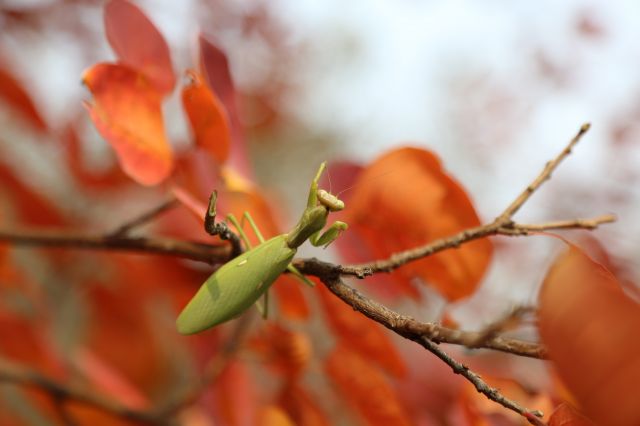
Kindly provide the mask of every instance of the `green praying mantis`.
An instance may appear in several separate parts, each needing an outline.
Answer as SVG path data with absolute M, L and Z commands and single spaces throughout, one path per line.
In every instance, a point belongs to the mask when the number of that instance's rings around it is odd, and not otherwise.
M 288 233 L 277 236 L 265 241 L 248 213 L 243 213 L 261 243 L 252 248 L 241 226 L 231 214 L 226 217 L 234 225 L 249 250 L 226 263 L 208 278 L 177 318 L 176 325 L 180 334 L 195 334 L 237 317 L 249 308 L 262 296 L 268 297 L 268 290 L 281 273 L 288 270 L 306 283 L 314 285 L 291 264 L 299 246 L 308 240 L 315 246 L 328 246 L 348 227 L 345 222 L 335 221 L 325 232 L 321 233 L 326 224 L 329 213 L 344 210 L 344 203 L 335 196 L 324 190 L 318 188 L 320 178 L 326 167 L 326 163 L 322 162 L 311 184 L 306 207 L 297 225 Z M 208 214 L 215 210 L 215 197 L 211 197 Z

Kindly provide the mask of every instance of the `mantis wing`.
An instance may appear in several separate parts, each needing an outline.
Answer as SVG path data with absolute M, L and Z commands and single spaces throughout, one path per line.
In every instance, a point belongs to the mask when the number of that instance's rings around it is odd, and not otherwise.
M 183 310 L 176 321 L 178 331 L 182 334 L 194 334 L 229 320 L 237 316 L 253 305 L 287 267 L 297 251 L 288 247 L 283 234 L 261 244 L 226 263 L 211 276 L 206 281 Z

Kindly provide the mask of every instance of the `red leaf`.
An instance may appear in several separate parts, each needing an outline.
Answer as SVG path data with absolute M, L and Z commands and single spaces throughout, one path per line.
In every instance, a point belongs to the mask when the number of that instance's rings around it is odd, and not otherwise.
M 364 169 L 358 180 L 355 193 L 351 198 L 346 210 L 346 220 L 350 227 L 347 234 L 352 234 L 347 239 L 359 240 L 376 259 L 388 258 L 391 254 L 419 246 L 481 224 L 468 196 L 460 185 L 442 169 L 439 159 L 432 153 L 423 149 L 406 147 L 394 150 L 384 155 Z M 401 267 L 394 275 L 395 282 L 416 298 L 419 293 L 412 288 L 416 279 L 434 285 L 448 300 L 457 300 L 473 293 L 488 267 L 492 254 L 492 245 L 486 238 L 465 244 L 454 250 L 447 250 Z M 365 262 L 375 259 L 358 259 Z
M 310 313 L 308 305 L 302 290 L 302 283 L 289 274 L 282 274 L 276 281 L 272 288 L 277 298 L 279 311 L 285 318 L 296 320 L 306 320 Z
M 176 80 L 173 70 L 168 46 L 163 37 L 155 26 L 139 8 L 126 0 L 111 0 L 105 7 L 104 21 L 107 38 L 115 53 L 121 61 L 144 74 L 159 93 L 165 95 L 172 91 Z
M 321 296 L 322 305 L 325 313 L 325 317 L 332 329 L 334 334 L 339 338 L 343 345 L 348 347 L 397 377 L 403 376 L 406 372 L 406 367 L 384 330 L 377 324 L 347 305 L 323 286 L 318 286 L 318 290 Z
M 19 224 L 24 224 L 38 226 L 60 226 L 65 225 L 67 221 L 63 215 L 52 202 L 47 199 L 41 194 L 30 188 L 22 181 L 16 177 L 13 171 L 0 162 L 0 186 L 3 190 L 3 196 L 6 198 L 11 197 L 11 202 L 9 203 L 15 212 L 15 216 L 19 219 Z
M 199 37 L 200 68 L 201 74 L 205 77 L 208 84 L 222 102 L 228 115 L 231 132 L 231 137 L 232 141 L 229 162 L 234 168 L 246 176 L 250 175 L 251 170 L 247 162 L 248 155 L 246 151 L 242 124 L 239 118 L 236 102 L 236 93 L 231 75 L 227 58 L 224 52 L 211 42 L 201 33 Z
M 578 412 L 567 403 L 561 403 L 554 411 L 551 415 L 548 422 L 548 426 L 595 426 L 595 424 Z
M 539 325 L 542 340 L 546 344 L 559 376 L 576 399 L 584 413 L 598 424 L 614 425 L 625 425 L 640 424 L 640 408 L 637 389 L 640 382 L 640 340 L 636 338 L 640 325 L 640 305 L 625 294 L 614 276 L 605 268 L 588 257 L 578 248 L 572 245 L 551 267 L 543 284 L 539 297 L 540 306 Z
M 0 98 L 2 98 L 13 108 L 20 112 L 38 130 L 43 131 L 47 131 L 47 125 L 36 108 L 31 98 L 21 85 L 7 70 L 0 68 Z
M 85 377 L 91 381 L 100 392 L 108 395 L 129 407 L 137 409 L 144 409 L 149 407 L 149 400 L 142 394 L 124 377 L 115 369 L 91 351 L 86 349 L 80 349 L 75 355 L 74 359 L 83 375 Z
M 196 144 L 208 151 L 218 163 L 224 163 L 228 157 L 231 140 L 227 114 L 222 104 L 215 95 L 203 81 L 199 74 L 191 70 L 186 72 L 192 82 L 183 88 L 182 95 L 183 106 L 188 117 Z
M 398 396 L 388 381 L 381 372 L 359 355 L 342 345 L 338 345 L 326 360 L 325 370 L 337 387 L 343 399 L 349 404 L 371 425 L 408 425 L 412 424 Z
M 246 366 L 238 361 L 234 360 L 229 362 L 221 375 L 217 378 L 215 389 L 216 419 L 215 424 L 235 426 L 251 426 L 255 425 L 258 418 L 256 404 L 258 400 L 254 383 L 251 380 L 251 376 Z
M 237 114 L 235 102 L 235 91 L 233 81 L 231 75 L 227 58 L 224 52 L 211 42 L 201 33 L 198 38 L 200 51 L 200 68 L 201 72 L 206 78 L 209 85 L 221 100 L 227 110 L 233 121 L 237 120 Z
M 312 349 L 310 340 L 305 334 L 289 330 L 280 325 L 271 323 L 265 325 L 257 337 L 252 341 L 252 345 L 261 355 L 265 362 L 277 372 L 284 375 L 290 379 L 294 379 L 300 376 L 303 372 L 307 365 L 311 356 Z
M 115 150 L 123 170 L 136 181 L 144 185 L 155 185 L 169 176 L 173 166 L 173 153 L 165 135 L 160 96 L 143 75 L 132 69 L 121 65 L 102 63 L 94 66 L 84 73 L 83 80 L 94 96 L 94 103 L 85 103 L 97 129 Z

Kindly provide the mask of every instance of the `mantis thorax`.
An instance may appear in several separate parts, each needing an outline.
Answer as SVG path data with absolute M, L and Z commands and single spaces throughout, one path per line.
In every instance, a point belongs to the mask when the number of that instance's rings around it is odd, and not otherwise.
M 302 217 L 292 231 L 287 234 L 286 243 L 291 248 L 296 248 L 303 244 L 310 236 L 319 231 L 326 225 L 329 210 L 325 206 L 320 205 L 306 209 L 303 213 Z

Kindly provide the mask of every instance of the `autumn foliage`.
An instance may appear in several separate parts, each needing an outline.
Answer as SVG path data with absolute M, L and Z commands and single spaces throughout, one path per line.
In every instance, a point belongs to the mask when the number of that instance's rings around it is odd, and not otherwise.
M 67 124 L 47 123 L 28 90 L 7 64 L 0 63 L 0 103 L 31 132 L 49 137 L 61 149 L 57 158 L 78 201 L 75 205 L 33 186 L 24 172 L 3 159 L 0 165 L 0 229 L 29 231 L 54 236 L 99 236 L 99 243 L 31 243 L 51 246 L 19 250 L 22 239 L 3 235 L 0 253 L 0 382 L 6 382 L 0 395 L 0 425 L 45 424 L 111 425 L 161 424 L 172 417 L 183 425 L 478 425 L 546 422 L 550 425 L 640 425 L 639 385 L 640 381 L 640 306 L 611 271 L 574 244 L 545 234 L 564 249 L 543 278 L 536 316 L 540 340 L 548 353 L 549 384 L 533 388 L 500 375 L 501 361 L 516 354 L 483 353 L 482 363 L 454 348 L 450 351 L 508 397 L 546 409 L 544 418 L 511 412 L 489 400 L 437 358 L 348 305 L 314 276 L 315 288 L 304 287 L 289 274 L 282 275 L 273 286 L 269 319 L 258 320 L 253 308 L 238 319 L 195 336 L 178 335 L 174 320 L 205 279 L 231 255 L 231 243 L 205 234 L 202 224 L 211 190 L 218 190 L 218 220 L 249 211 L 265 237 L 286 233 L 282 209 L 252 175 L 240 107 L 244 95 L 235 87 L 225 50 L 204 34 L 198 34 L 194 63 L 186 70 L 173 70 L 171 51 L 161 32 L 142 9 L 130 0 L 109 0 L 103 8 L 105 36 L 117 59 L 90 65 L 80 78 L 87 90 L 84 104 Z M 391 259 L 405 252 L 483 225 L 472 198 L 435 152 L 415 146 L 399 146 L 365 165 L 345 160 L 330 162 L 333 185 L 352 188 L 341 196 L 348 208 L 329 217 L 347 222 L 350 228 L 334 243 L 341 265 Z M 484 235 L 348 284 L 398 311 L 429 302 L 427 294 L 438 294 L 447 306 L 476 295 L 497 253 L 493 241 Z M 204 266 L 165 246 L 132 253 L 122 240 L 133 245 L 155 239 L 220 249 Z M 84 127 L 90 122 L 108 147 L 111 164 L 96 171 L 83 159 Z M 167 198 L 175 201 L 142 230 L 112 231 Z M 172 140 L 166 127 L 177 119 L 188 129 L 189 141 Z M 444 310 L 433 322 L 454 333 L 457 325 Z M 168 116 L 166 105 L 175 94 L 179 99 L 179 117 Z M 82 218 L 73 209 L 92 204 L 92 214 Z M 97 396 L 99 403 L 81 399 L 83 395 Z M 75 390 L 66 394 L 50 384 Z M 317 164 L 308 164 L 308 180 Z M 307 196 L 300 194 L 300 210 Z

